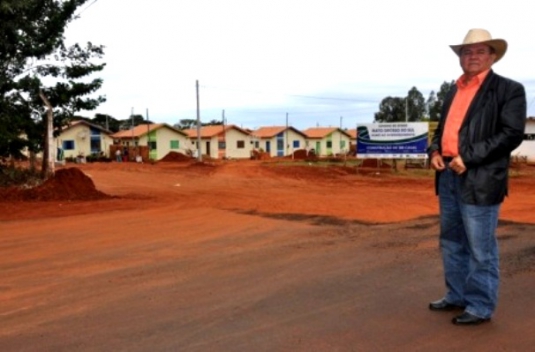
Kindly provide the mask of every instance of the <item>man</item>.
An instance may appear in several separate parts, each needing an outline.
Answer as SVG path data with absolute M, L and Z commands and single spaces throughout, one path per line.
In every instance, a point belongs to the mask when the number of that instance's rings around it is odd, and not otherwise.
M 450 311 L 458 309 L 465 312 L 451 320 L 456 325 L 474 325 L 489 321 L 496 308 L 499 282 L 499 265 L 498 246 L 495 232 L 498 221 L 500 205 L 507 194 L 508 172 L 510 153 L 522 142 L 527 111 L 524 87 L 519 83 L 495 74 L 491 67 L 503 57 L 507 48 L 507 41 L 500 39 L 493 39 L 488 31 L 481 29 L 471 29 L 462 44 L 450 46 L 458 56 L 463 73 L 445 99 L 440 121 L 428 151 L 432 168 L 436 170 L 436 192 L 439 197 L 440 219 L 440 247 L 443 259 L 446 293 L 442 299 L 430 303 L 429 308 L 434 311 Z

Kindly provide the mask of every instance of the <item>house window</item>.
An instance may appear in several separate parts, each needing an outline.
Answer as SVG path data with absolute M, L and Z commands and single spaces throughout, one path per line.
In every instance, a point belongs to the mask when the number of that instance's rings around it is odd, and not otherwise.
M 294 149 L 295 148 L 299 148 L 300 146 L 300 141 L 298 140 L 294 140 L 292 145 Z
M 260 144 L 259 141 L 255 141 L 254 144 L 254 148 L 258 149 Z
M 222 141 L 219 141 L 218 144 L 218 149 L 221 150 L 225 150 L 226 148 L 226 142 Z
M 179 141 L 177 140 L 171 140 L 170 143 L 170 149 L 179 149 Z
M 326 144 L 327 149 L 328 148 L 332 148 L 332 141 L 327 141 Z
M 345 149 L 346 145 L 346 141 L 340 141 L 340 149 Z
M 66 150 L 74 150 L 75 148 L 75 144 L 74 140 L 64 140 L 63 143 L 63 149 Z
M 157 142 L 155 141 L 151 141 L 147 144 L 149 145 L 149 149 L 152 150 L 156 150 L 157 148 Z
M 237 141 L 237 147 L 238 149 L 242 149 L 245 148 L 245 141 L 241 140 L 239 141 Z

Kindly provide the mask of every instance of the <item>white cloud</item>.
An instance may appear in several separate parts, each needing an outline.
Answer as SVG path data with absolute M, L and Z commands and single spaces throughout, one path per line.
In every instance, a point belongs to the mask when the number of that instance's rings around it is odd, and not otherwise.
M 455 79 L 461 74 L 457 61 L 448 45 L 460 43 L 468 29 L 476 27 L 488 28 L 494 36 L 507 39 L 510 49 L 506 56 L 495 68 L 496 72 L 525 83 L 529 102 L 535 95 L 535 76 L 530 69 L 535 48 L 531 43 L 530 34 L 535 32 L 535 26 L 523 1 L 482 1 L 378 0 L 374 1 L 334 0 L 225 0 L 156 0 L 152 1 L 132 0 L 97 1 L 82 11 L 81 18 L 72 23 L 66 33 L 68 41 L 86 42 L 105 45 L 107 67 L 102 74 L 104 85 L 101 91 L 109 100 L 95 112 L 106 113 L 118 118 L 126 118 L 132 109 L 137 113 L 144 113 L 148 107 L 152 121 L 173 123 L 183 118 L 195 118 L 196 99 L 195 81 L 199 80 L 201 87 L 201 116 L 203 120 L 220 119 L 224 109 L 229 122 L 249 128 L 265 125 L 284 124 L 287 111 L 295 127 L 304 128 L 316 125 L 339 125 L 341 115 L 346 127 L 362 122 L 370 122 L 382 98 L 389 96 L 403 96 L 415 85 L 425 96 L 432 90 L 438 90 L 442 82 Z M 310 97 L 332 97 L 336 100 L 314 99 Z M 535 104 L 531 104 L 529 113 L 535 115 Z M 341 99 L 355 99 L 353 103 Z

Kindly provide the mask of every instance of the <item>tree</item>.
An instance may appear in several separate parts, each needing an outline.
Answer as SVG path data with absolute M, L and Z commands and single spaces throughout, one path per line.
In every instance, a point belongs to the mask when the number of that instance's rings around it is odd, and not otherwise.
M 381 122 L 385 123 L 390 122 L 398 122 L 405 121 L 405 99 L 397 97 L 392 97 L 388 96 L 381 101 L 379 108 L 379 112 L 375 113 L 375 122 Z
M 444 81 L 441 86 L 439 91 L 436 95 L 435 101 L 431 101 L 431 95 L 428 101 L 428 108 L 429 116 L 431 121 L 437 121 L 439 120 L 443 105 L 446 97 L 448 93 L 453 87 L 456 83 L 454 81 L 448 82 Z
M 431 91 L 428 98 L 426 102 L 426 109 L 428 117 L 430 121 L 438 121 L 440 114 L 440 112 L 437 113 L 436 109 L 437 99 L 435 91 Z
M 0 126 L 0 156 L 19 155 L 22 148 L 26 147 L 32 152 L 36 152 L 44 148 L 45 156 L 50 152 L 46 145 L 51 143 L 52 129 L 58 129 L 74 116 L 75 111 L 94 109 L 106 99 L 101 96 L 94 98 L 87 97 L 101 87 L 102 80 L 94 79 L 86 83 L 80 80 L 103 69 L 105 64 L 92 64 L 90 60 L 103 57 L 103 47 L 89 43 L 84 48 L 77 44 L 70 47 L 65 47 L 63 35 L 66 25 L 75 18 L 75 10 L 89 0 L 2 0 L 0 4 Z M 43 173 L 49 174 L 47 168 L 51 160 L 44 160 Z M 48 118 L 53 118 L 52 123 L 46 123 Z
M 406 120 L 409 122 L 413 122 L 420 121 L 425 118 L 425 102 L 424 98 L 422 94 L 416 87 L 412 87 L 408 92 L 407 101 L 408 106 L 407 107 L 407 116 Z
M 197 120 L 195 119 L 180 119 L 178 123 L 174 124 L 174 127 L 181 130 L 189 129 L 193 129 L 197 128 Z M 213 119 L 207 123 L 202 123 L 201 121 L 201 126 L 222 125 L 223 125 L 223 121 L 219 120 L 215 120 Z

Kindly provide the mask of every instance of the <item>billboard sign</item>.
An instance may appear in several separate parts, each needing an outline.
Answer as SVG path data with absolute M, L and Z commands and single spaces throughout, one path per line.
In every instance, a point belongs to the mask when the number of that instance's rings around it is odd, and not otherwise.
M 395 123 L 386 123 L 364 124 L 357 126 L 357 158 L 427 158 L 427 152 L 429 125 L 427 122 L 409 122 L 401 123 L 397 122 Z

